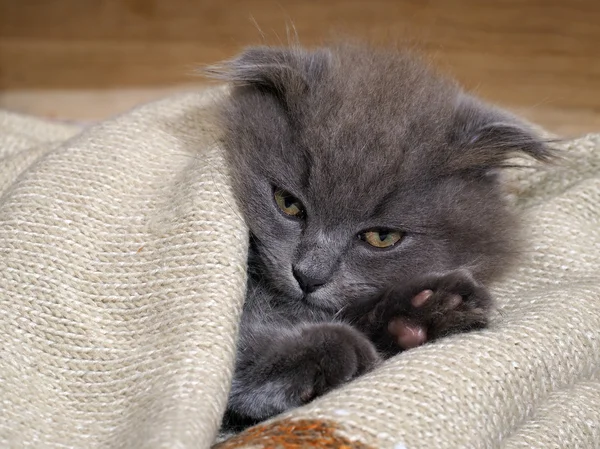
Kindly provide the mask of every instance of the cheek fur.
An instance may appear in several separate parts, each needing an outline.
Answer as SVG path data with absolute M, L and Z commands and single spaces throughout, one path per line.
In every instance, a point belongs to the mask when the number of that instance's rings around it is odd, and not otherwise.
M 405 246 L 389 250 L 381 251 L 358 247 L 349 255 L 345 268 L 346 272 L 344 275 L 349 282 L 357 283 L 362 282 L 366 288 L 382 291 L 396 283 L 403 283 L 428 270 L 442 271 L 446 264 L 445 257 L 437 244 L 429 241 L 410 241 Z M 347 287 L 351 289 L 351 284 Z
M 279 246 L 277 241 L 271 241 L 266 244 L 258 243 L 256 247 L 257 254 L 260 261 L 261 270 L 260 271 L 261 280 L 267 281 L 274 288 L 287 296 L 294 297 L 300 294 L 299 290 L 295 284 L 296 283 L 292 275 L 290 253 L 283 247 Z

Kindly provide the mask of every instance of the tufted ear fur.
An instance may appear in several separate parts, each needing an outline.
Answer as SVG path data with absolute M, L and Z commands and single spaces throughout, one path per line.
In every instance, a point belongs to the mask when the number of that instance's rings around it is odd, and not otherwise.
M 521 154 L 526 155 L 543 162 L 547 162 L 553 159 L 554 153 L 549 145 L 550 141 L 539 136 L 525 124 L 505 111 L 500 110 L 484 103 L 462 92 L 457 98 L 457 103 L 454 114 L 454 125 L 451 129 L 450 141 L 452 146 L 460 148 L 460 157 L 452 158 L 449 168 L 454 171 L 471 170 L 487 172 L 508 166 L 507 161 L 510 157 Z
M 298 47 L 288 47 L 284 48 L 261 46 L 249 48 L 234 59 L 225 62 L 219 65 L 208 67 L 205 71 L 207 75 L 213 78 L 231 82 L 234 86 L 252 89 L 275 96 L 286 108 L 292 107 L 309 91 L 310 86 L 323 78 L 332 59 L 329 49 L 318 49 L 314 51 L 308 51 Z

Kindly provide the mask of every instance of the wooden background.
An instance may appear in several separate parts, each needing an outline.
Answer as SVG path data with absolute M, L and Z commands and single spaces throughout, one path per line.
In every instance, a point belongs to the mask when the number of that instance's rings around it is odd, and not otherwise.
M 232 56 L 244 46 L 262 42 L 261 29 L 269 43 L 287 42 L 286 25 L 293 24 L 302 43 L 317 44 L 335 35 L 360 36 L 382 43 L 407 41 L 433 57 L 443 68 L 479 94 L 527 116 L 557 131 L 570 134 L 600 129 L 600 0 L 322 0 L 318 1 L 298 0 L 0 0 L 0 105 L 23 111 L 76 119 L 100 118 L 147 99 L 204 82 L 192 73 L 196 67 Z

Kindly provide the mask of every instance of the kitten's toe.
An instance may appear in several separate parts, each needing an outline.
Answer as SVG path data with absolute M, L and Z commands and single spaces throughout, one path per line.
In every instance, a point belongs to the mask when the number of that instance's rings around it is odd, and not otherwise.
M 395 339 L 397 345 L 403 349 L 410 349 L 423 345 L 427 340 L 427 332 L 426 327 L 422 326 L 404 318 L 398 317 L 390 321 L 388 325 L 388 331 Z
M 448 309 L 453 310 L 451 309 L 456 309 L 463 301 L 463 299 L 461 295 L 455 294 L 451 294 L 450 296 L 449 294 L 446 304 Z
M 412 298 L 411 303 L 414 307 L 419 307 L 423 306 L 433 295 L 434 293 L 431 289 L 427 289 L 422 291 L 416 295 Z
M 430 289 L 427 289 L 420 292 L 411 299 L 411 305 L 416 308 L 419 308 L 425 305 L 434 295 L 434 291 Z M 457 308 L 463 301 L 462 295 L 458 294 L 447 294 L 443 301 L 443 305 L 445 309 L 451 310 Z

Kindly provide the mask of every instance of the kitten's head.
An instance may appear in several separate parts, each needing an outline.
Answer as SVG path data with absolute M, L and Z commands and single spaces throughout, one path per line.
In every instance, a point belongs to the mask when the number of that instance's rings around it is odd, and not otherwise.
M 445 271 L 463 267 L 469 268 L 478 279 L 488 282 L 504 269 L 513 251 L 514 220 L 504 203 L 496 174 L 514 152 L 523 152 L 543 161 L 550 156 L 548 147 L 516 119 L 473 98 L 407 53 L 347 45 L 310 51 L 298 48 L 253 47 L 212 73 L 233 83 L 233 89 L 222 110 L 224 141 L 238 198 L 250 230 L 262 273 L 283 298 L 335 311 L 354 297 L 372 293 L 420 274 Z

